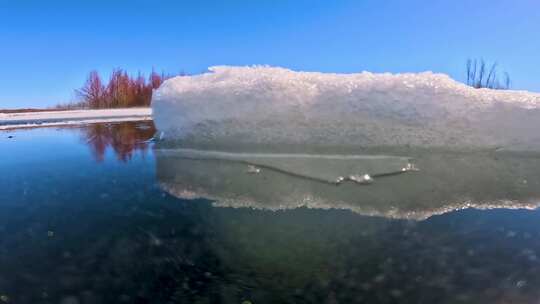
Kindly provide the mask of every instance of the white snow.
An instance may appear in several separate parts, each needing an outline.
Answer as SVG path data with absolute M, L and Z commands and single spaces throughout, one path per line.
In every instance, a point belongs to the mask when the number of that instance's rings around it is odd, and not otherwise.
M 143 120 L 152 120 L 152 112 L 151 108 L 125 108 L 123 109 L 110 109 L 88 110 L 51 111 L 41 112 L 15 113 L 0 113 L 0 130 L 44 126 L 60 126 L 67 125 L 106 122 L 134 121 Z
M 246 67 L 217 66 L 209 69 L 209 73 L 193 76 L 185 76 L 169 79 L 155 93 L 152 102 L 156 127 L 165 134 L 164 138 L 198 144 L 249 144 L 271 146 L 286 144 L 305 146 L 353 146 L 362 147 L 385 146 L 436 146 L 462 148 L 474 148 L 539 149 L 540 143 L 540 94 L 521 91 L 507 91 L 471 88 L 450 78 L 446 75 L 428 72 L 416 74 L 376 74 L 365 72 L 354 74 L 330 74 L 311 72 L 297 72 L 282 68 L 262 66 Z

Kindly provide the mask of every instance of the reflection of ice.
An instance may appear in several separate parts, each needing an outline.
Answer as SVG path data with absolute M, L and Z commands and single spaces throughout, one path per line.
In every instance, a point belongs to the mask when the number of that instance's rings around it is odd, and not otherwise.
M 186 149 L 160 149 L 159 154 L 188 159 L 214 161 L 228 161 L 248 164 L 247 173 L 260 173 L 262 168 L 266 168 L 289 175 L 312 179 L 319 181 L 338 184 L 348 180 L 360 183 L 371 183 L 373 178 L 403 173 L 410 171 L 415 167 L 410 163 L 410 159 L 406 157 L 378 155 L 332 155 L 276 153 L 235 153 Z
M 186 199 L 205 198 L 215 200 L 214 206 L 229 207 L 245 207 L 272 210 L 280 210 L 302 207 L 326 209 L 347 209 L 360 214 L 393 218 L 424 219 L 431 216 L 465 208 L 490 209 L 494 208 L 531 209 L 538 207 L 540 195 L 540 156 L 505 152 L 455 152 L 428 150 L 408 151 L 407 155 L 413 155 L 415 165 L 409 162 L 410 157 L 384 156 L 352 156 L 342 159 L 331 156 L 324 161 L 322 156 L 293 157 L 282 155 L 274 156 L 268 155 L 255 157 L 251 154 L 219 153 L 181 150 L 157 150 L 157 175 L 162 188 L 175 196 Z M 358 167 L 376 181 L 364 187 L 351 182 L 343 182 L 339 185 L 328 182 L 344 176 L 342 169 L 353 170 Z M 248 165 L 261 169 L 257 174 L 249 174 Z M 416 164 L 422 171 L 403 174 L 392 174 L 402 170 L 413 171 L 417 170 Z M 357 178 L 370 179 L 362 174 L 356 173 Z

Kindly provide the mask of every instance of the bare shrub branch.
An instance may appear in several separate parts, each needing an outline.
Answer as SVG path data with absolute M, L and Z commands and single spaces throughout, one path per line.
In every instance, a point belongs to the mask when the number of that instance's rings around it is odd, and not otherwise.
M 498 65 L 495 61 L 488 69 L 486 62 L 481 58 L 479 62 L 477 59 L 468 59 L 466 63 L 466 83 L 470 86 L 476 88 L 483 88 L 498 89 L 502 90 L 509 89 L 511 84 L 509 74 L 505 72 L 503 79 L 503 85 L 499 80 L 497 74 L 497 69 Z

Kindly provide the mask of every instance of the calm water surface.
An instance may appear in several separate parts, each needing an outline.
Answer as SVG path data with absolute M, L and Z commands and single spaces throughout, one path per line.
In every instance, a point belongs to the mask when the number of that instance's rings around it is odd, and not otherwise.
M 156 131 L 150 122 L 141 123 L 103 124 L 72 128 L 41 128 L 0 133 L 0 303 L 326 303 L 537 303 L 540 298 L 540 217 L 539 211 L 499 209 L 483 211 L 468 209 L 431 217 L 420 221 L 364 216 L 347 210 L 297 209 L 276 211 L 241 208 L 216 207 L 208 200 L 181 200 L 160 188 L 153 144 L 149 140 Z

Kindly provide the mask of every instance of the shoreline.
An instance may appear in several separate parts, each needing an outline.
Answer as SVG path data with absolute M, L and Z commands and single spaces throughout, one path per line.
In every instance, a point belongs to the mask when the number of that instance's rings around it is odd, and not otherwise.
M 42 111 L 34 112 L 0 113 L 0 130 L 6 130 L 26 128 L 52 126 L 59 126 L 108 122 L 114 122 L 137 121 L 152 120 L 152 108 L 131 108 L 109 109 L 85 110 Z

